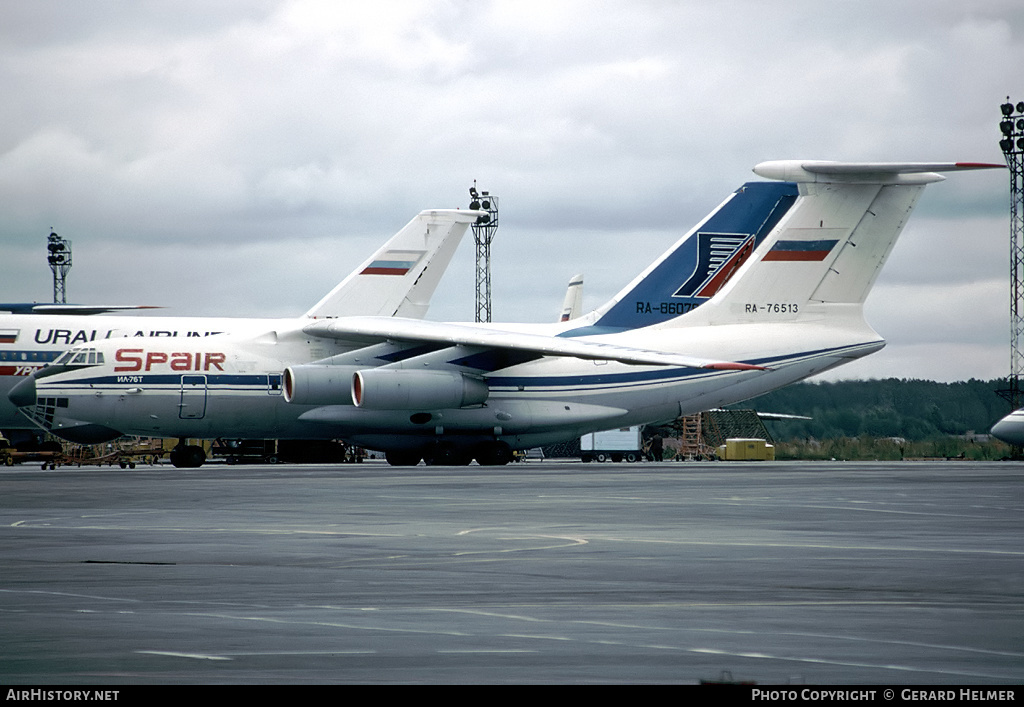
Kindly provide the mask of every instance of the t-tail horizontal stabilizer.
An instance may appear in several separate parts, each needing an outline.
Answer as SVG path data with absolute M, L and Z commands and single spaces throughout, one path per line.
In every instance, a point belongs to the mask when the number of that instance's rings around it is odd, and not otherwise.
M 780 160 L 760 163 L 752 169 L 755 173 L 765 178 L 798 182 L 902 184 L 925 184 L 945 179 L 938 173 L 945 172 L 1000 168 L 1006 168 L 1001 164 L 962 162 L 870 162 L 856 163 L 812 160 Z

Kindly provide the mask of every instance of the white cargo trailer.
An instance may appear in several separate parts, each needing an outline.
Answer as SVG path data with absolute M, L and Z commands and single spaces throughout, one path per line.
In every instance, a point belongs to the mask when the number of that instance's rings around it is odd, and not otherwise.
M 602 462 L 610 460 L 614 462 L 626 461 L 631 463 L 639 461 L 643 458 L 642 441 L 642 426 L 634 426 L 586 434 L 581 437 L 581 457 L 583 462 L 597 461 Z

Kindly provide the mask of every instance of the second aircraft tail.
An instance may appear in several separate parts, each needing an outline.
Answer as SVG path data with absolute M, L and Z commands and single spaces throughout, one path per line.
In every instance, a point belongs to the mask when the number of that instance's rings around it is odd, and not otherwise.
M 421 319 L 425 314 L 432 296 L 466 230 L 483 213 L 478 211 L 436 209 L 421 212 L 304 315 L 310 318 L 333 318 L 345 316 L 397 316 Z

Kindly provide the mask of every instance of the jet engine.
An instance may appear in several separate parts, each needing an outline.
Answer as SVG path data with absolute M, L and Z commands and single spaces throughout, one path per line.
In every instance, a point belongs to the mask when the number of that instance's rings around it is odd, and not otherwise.
M 369 409 L 400 410 L 450 409 L 481 404 L 488 398 L 489 388 L 483 380 L 454 371 L 440 371 L 393 369 L 369 369 L 356 372 L 351 379 L 351 399 L 357 407 Z
M 351 383 L 353 374 L 359 369 L 351 366 L 316 364 L 290 366 L 284 370 L 283 390 L 284 399 L 289 403 L 304 405 L 352 405 Z

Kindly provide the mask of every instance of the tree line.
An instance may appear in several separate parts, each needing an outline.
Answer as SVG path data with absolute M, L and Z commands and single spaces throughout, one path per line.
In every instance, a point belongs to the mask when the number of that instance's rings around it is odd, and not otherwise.
M 881 380 L 798 383 L 730 407 L 735 408 L 753 408 L 761 412 L 807 416 L 812 419 L 773 420 L 765 423 L 776 441 L 819 440 L 866 437 L 877 438 L 899 438 L 912 442 L 973 433 L 985 434 L 997 420 L 1010 412 L 1009 403 L 995 392 L 1007 385 L 1005 380 L 971 380 L 953 383 L 891 378 Z

